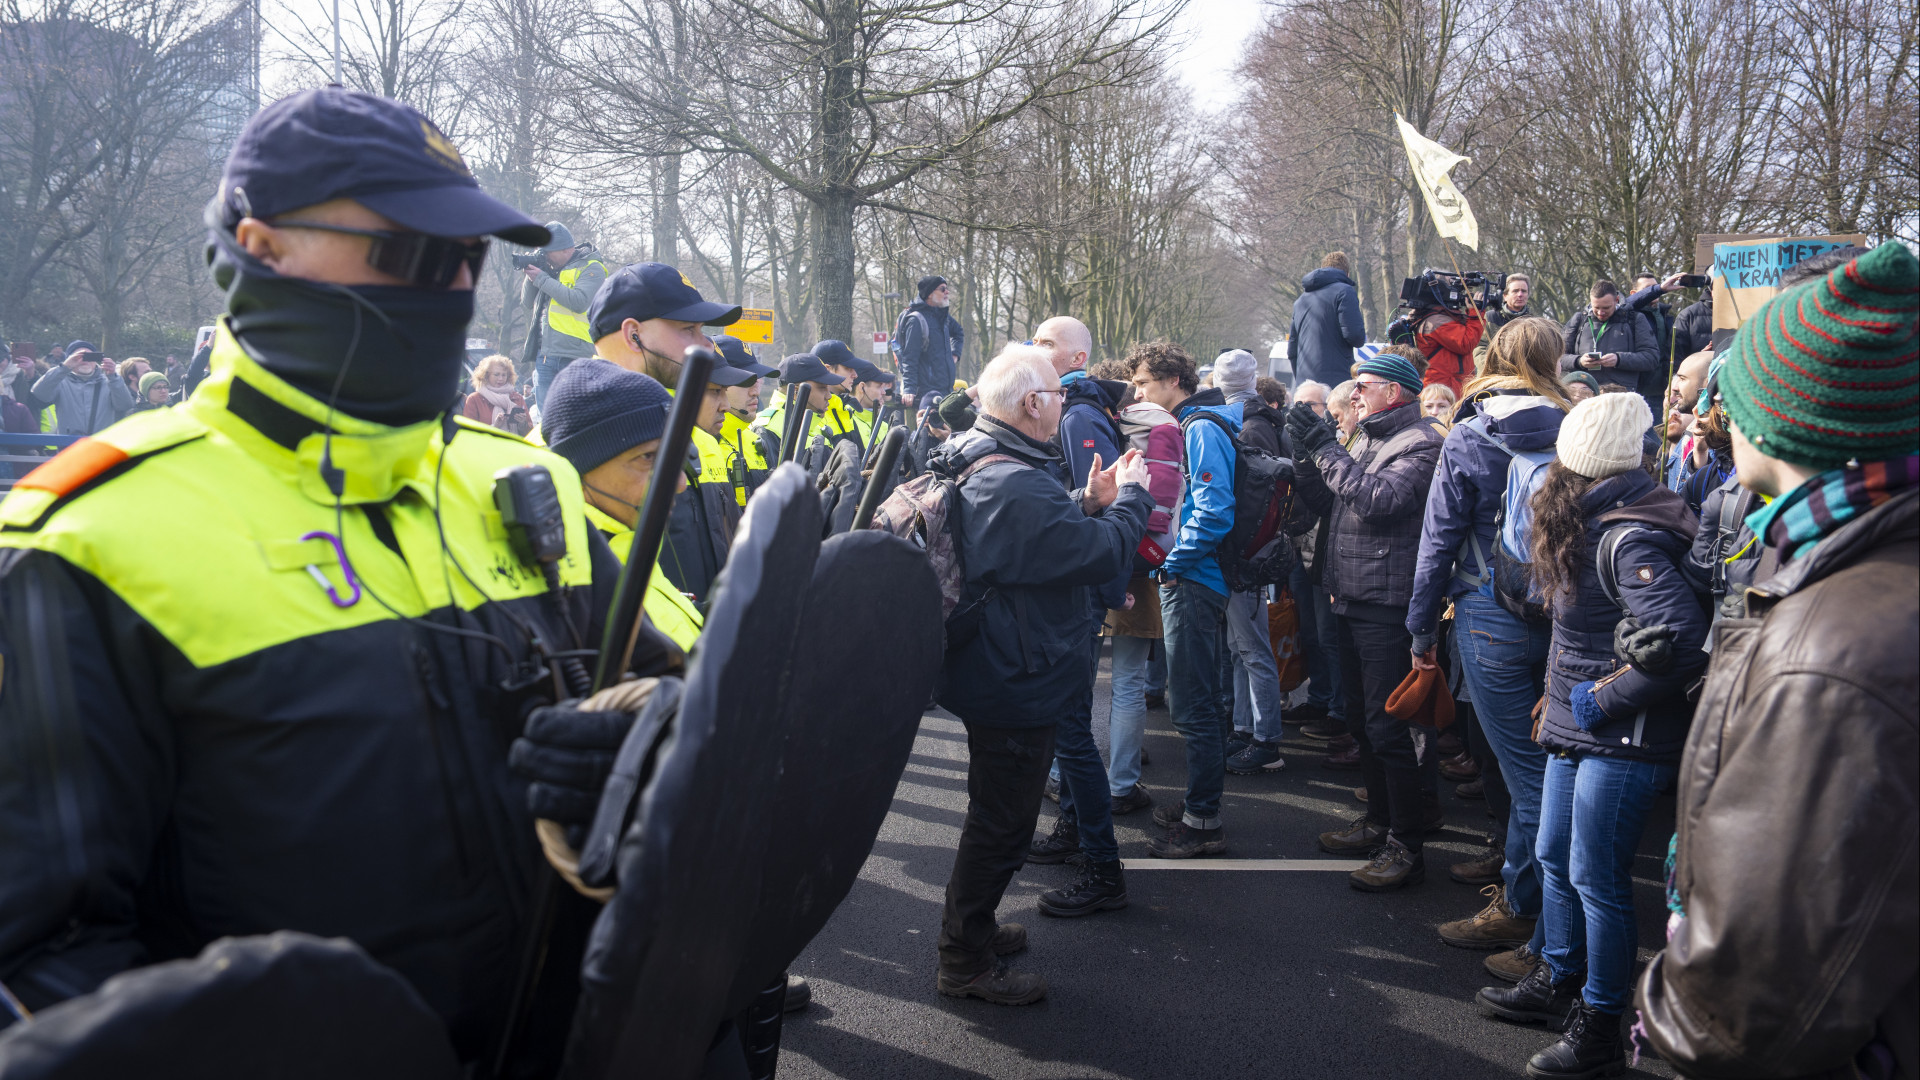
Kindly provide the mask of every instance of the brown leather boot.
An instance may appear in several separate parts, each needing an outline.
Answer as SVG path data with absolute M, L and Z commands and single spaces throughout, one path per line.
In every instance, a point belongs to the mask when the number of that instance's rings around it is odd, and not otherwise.
M 1532 939 L 1536 920 L 1516 918 L 1508 905 L 1501 885 L 1489 885 L 1481 892 L 1491 900 L 1483 910 L 1469 918 L 1442 924 L 1439 928 L 1440 937 L 1447 944 L 1462 948 L 1485 950 L 1506 949 L 1522 946 Z

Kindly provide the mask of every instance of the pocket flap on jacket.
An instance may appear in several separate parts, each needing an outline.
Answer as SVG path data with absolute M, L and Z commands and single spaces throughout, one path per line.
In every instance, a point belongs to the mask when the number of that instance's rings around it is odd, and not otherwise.
M 1343 557 L 1366 558 L 1384 558 L 1390 553 L 1390 546 L 1385 542 L 1380 540 L 1349 535 L 1343 535 L 1338 538 L 1338 554 Z

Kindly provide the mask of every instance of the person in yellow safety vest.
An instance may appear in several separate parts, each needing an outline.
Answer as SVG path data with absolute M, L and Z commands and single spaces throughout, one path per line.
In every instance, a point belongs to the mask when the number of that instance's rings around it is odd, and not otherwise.
M 555 382 L 543 420 L 542 434 L 549 448 L 570 462 L 581 478 L 587 521 L 606 538 L 616 557 L 625 563 L 632 548 L 632 536 L 651 481 L 672 398 L 655 379 L 595 361 L 570 365 Z M 691 651 L 704 621 L 698 608 L 671 583 L 656 564 L 642 607 L 653 624 L 684 650 Z
M 794 460 L 812 475 L 817 475 L 831 456 L 833 443 L 848 439 L 864 447 L 851 413 L 834 391 L 845 382 L 841 376 L 832 373 L 812 352 L 792 355 L 783 360 L 779 368 L 781 388 L 772 407 L 761 412 L 756 426 L 770 435 L 776 447 L 785 430 L 788 397 L 794 385 L 804 382 L 811 385 L 808 400 L 809 421 Z
M 594 347 L 587 317 L 591 302 L 609 275 L 592 244 L 576 241 L 565 224 L 555 220 L 547 224 L 552 240 L 540 250 L 545 259 L 522 268 L 528 280 L 523 286 L 523 304 L 534 303 L 539 341 L 533 374 L 536 404 L 543 406 L 552 383 L 562 369 L 573 360 L 593 355 Z
M 253 114 L 238 137 L 206 216 L 214 279 L 227 296 L 204 381 L 182 406 L 133 415 L 77 443 L 20 480 L 0 508 L 0 636 L 6 660 L 0 708 L 0 965 L 8 990 L 30 1009 L 43 1010 L 133 967 L 192 957 L 218 938 L 286 930 L 349 939 L 403 978 L 440 1019 L 464 1072 L 488 1058 L 511 1005 L 543 871 L 528 780 L 512 771 L 506 739 L 555 709 L 556 684 L 573 676 L 553 652 L 593 648 L 619 566 L 587 523 L 578 476 L 566 459 L 449 413 L 489 235 L 526 247 L 546 242 L 545 228 L 483 192 L 451 141 L 410 105 L 328 86 L 289 96 Z M 517 555 L 493 498 L 496 472 L 533 466 L 550 473 L 567 548 L 547 569 Z M 585 932 L 596 911 L 586 902 L 558 906 L 555 941 Z
M 885 418 L 888 405 L 887 394 L 896 380 L 894 375 L 881 369 L 863 358 L 854 357 L 851 407 L 855 420 L 870 454 L 894 425 Z
M 777 441 L 770 450 L 762 433 L 751 427 L 760 407 L 760 380 L 778 375 L 778 370 L 759 363 L 740 340 L 728 334 L 714 338 L 715 348 L 731 367 L 747 371 L 755 378 L 739 386 L 728 387 L 719 438 L 733 456 L 729 464 L 729 475 L 734 487 L 736 503 L 742 507 L 770 474 L 777 454 Z
M 729 324 L 738 319 L 741 308 L 705 301 L 681 273 L 663 263 L 629 264 L 607 280 L 590 309 L 597 355 L 624 369 L 648 375 L 670 389 L 677 384 L 685 348 L 691 346 L 712 347 L 700 327 Z M 678 497 L 660 558 L 660 568 L 679 590 L 704 606 L 725 559 L 741 510 L 730 479 L 732 455 L 716 437 L 721 425 L 725 387 L 753 382 L 753 374 L 723 365 L 713 369 L 692 438 L 688 465 L 691 488 Z

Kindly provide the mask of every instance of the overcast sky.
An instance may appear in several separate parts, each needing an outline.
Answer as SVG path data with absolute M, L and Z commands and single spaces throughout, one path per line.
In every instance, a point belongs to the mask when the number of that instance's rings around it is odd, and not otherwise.
M 1232 74 L 1239 61 L 1244 46 L 1262 19 L 1262 0 L 1191 0 L 1181 19 L 1182 29 L 1191 36 L 1176 62 L 1176 71 L 1192 90 L 1199 106 L 1210 111 L 1226 107 L 1238 96 Z

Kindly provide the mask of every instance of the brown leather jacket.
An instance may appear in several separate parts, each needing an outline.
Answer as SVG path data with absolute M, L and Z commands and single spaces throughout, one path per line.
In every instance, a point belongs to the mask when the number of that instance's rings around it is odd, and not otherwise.
M 1687 913 L 1641 979 L 1638 997 L 1645 1032 L 1660 1053 L 1688 1077 L 1844 1077 L 1890 1075 L 1855 1069 L 1856 1056 L 1894 1065 L 1896 1077 L 1920 1077 L 1920 872 L 1916 872 L 1916 822 L 1920 820 L 1920 678 L 1920 492 L 1908 491 L 1839 528 L 1809 552 L 1748 589 L 1746 618 L 1724 620 L 1716 629 L 1713 660 L 1679 774 L 1676 883 Z

